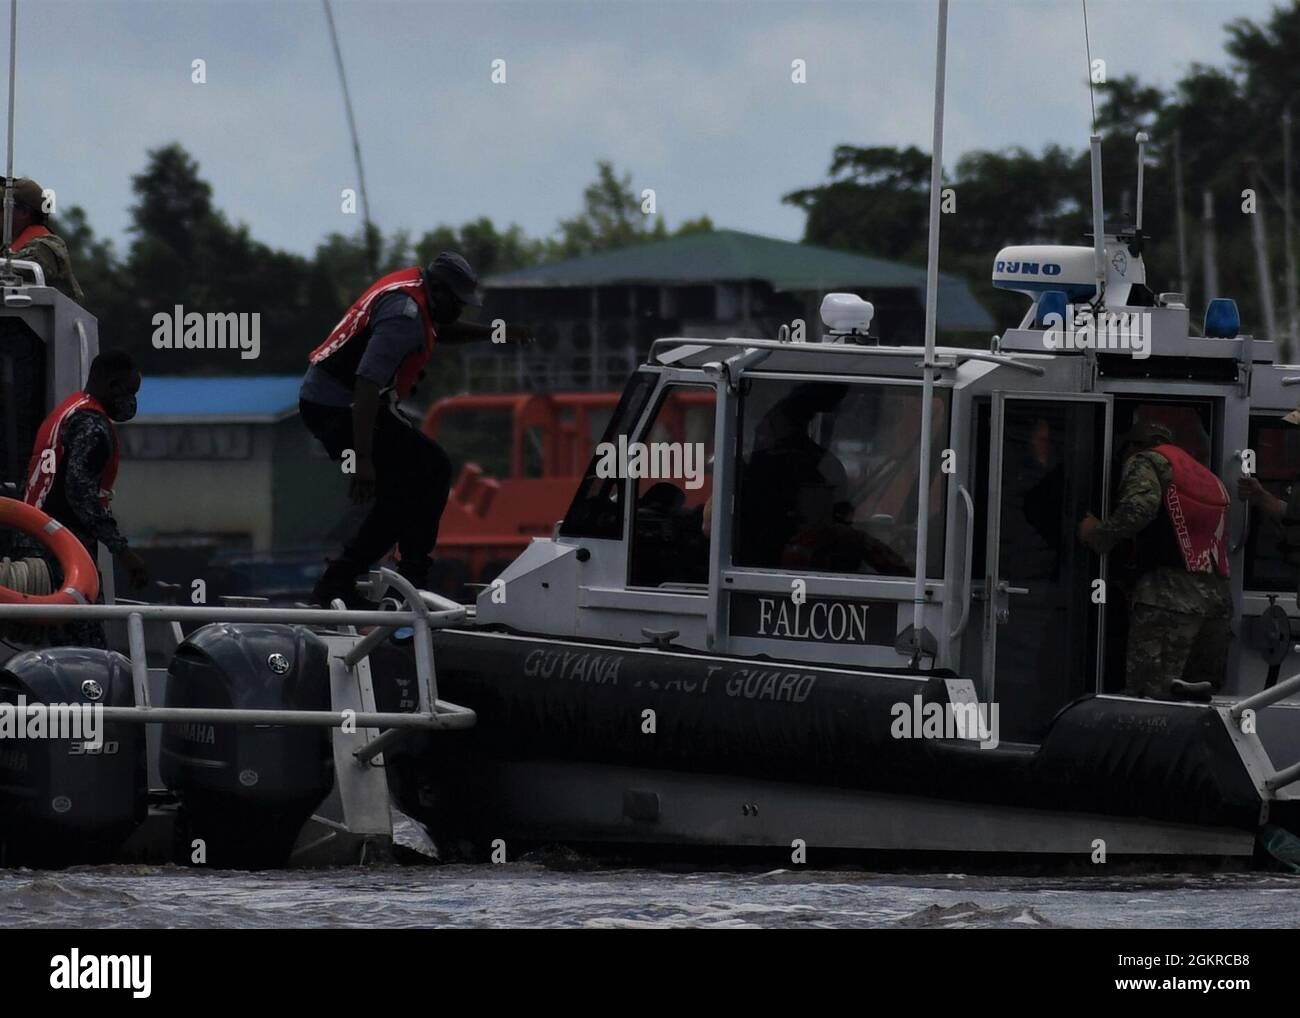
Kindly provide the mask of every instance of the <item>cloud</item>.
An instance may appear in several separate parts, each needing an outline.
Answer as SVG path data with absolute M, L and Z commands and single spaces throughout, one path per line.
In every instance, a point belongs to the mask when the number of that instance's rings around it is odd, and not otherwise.
M 780 204 L 781 193 L 820 182 L 837 143 L 930 146 L 935 7 L 931 2 L 665 3 L 654 2 L 336 3 L 335 11 L 358 117 L 372 205 L 381 227 L 415 231 L 485 215 L 541 234 L 575 211 L 601 157 L 632 173 L 635 187 L 653 186 L 670 224 L 706 211 L 719 223 L 792 238 L 802 233 L 802 213 Z M 269 244 L 307 252 L 328 232 L 357 225 L 339 212 L 339 189 L 356 184 L 351 149 L 324 18 L 317 3 L 61 1 L 21 8 L 18 167 L 57 186 L 62 204 L 84 204 L 97 231 L 123 240 L 132 176 L 143 168 L 146 149 L 177 140 L 196 156 L 220 206 Z M 1076 0 L 964 0 L 951 6 L 945 163 L 950 167 L 969 149 L 1085 143 L 1088 128 L 1082 29 Z M 1269 0 L 1091 0 L 1093 54 L 1106 58 L 1109 71 L 1168 85 L 1194 60 L 1223 64 L 1221 24 L 1235 16 L 1266 17 Z M 208 61 L 208 84 L 190 84 L 190 60 Z M 491 60 L 507 59 L 508 85 L 491 84 Z M 808 61 L 808 84 L 790 83 L 790 61 Z

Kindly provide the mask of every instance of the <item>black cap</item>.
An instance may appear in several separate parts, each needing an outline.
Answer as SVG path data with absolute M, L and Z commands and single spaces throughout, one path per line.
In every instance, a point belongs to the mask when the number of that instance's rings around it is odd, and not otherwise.
M 474 271 L 464 258 L 453 252 L 441 252 L 427 267 L 426 276 L 444 284 L 461 300 L 469 306 L 482 307 L 482 302 L 477 293 L 478 278 Z

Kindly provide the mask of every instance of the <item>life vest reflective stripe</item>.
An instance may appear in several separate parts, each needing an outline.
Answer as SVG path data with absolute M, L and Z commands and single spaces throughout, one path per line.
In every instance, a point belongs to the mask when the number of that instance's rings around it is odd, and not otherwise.
M 17 237 L 11 243 L 10 250 L 16 252 L 20 250 L 30 242 L 41 237 L 50 235 L 50 231 L 45 226 L 33 224 L 26 229 Z
M 1214 573 L 1224 577 L 1229 575 L 1227 539 L 1227 521 L 1230 502 L 1226 489 L 1217 476 L 1181 448 L 1171 445 L 1158 445 L 1152 450 L 1170 462 L 1173 477 L 1164 494 L 1164 505 L 1184 566 L 1189 572 Z
M 309 359 L 312 364 L 319 364 L 369 328 L 375 304 L 381 296 L 399 290 L 414 300 L 419 310 L 425 338 L 424 346 L 404 358 L 395 375 L 393 384 L 400 399 L 407 396 L 431 354 L 437 338 L 436 328 L 431 315 L 423 273 L 417 266 L 386 275 L 370 286 L 351 306 L 323 343 L 312 352 Z
M 74 413 L 85 410 L 100 414 L 108 421 L 113 441 L 112 453 L 100 479 L 99 497 L 105 507 L 109 506 L 120 461 L 120 445 L 115 427 L 102 405 L 85 392 L 77 392 L 68 397 L 47 416 L 38 430 L 27 472 L 27 483 L 24 502 L 41 509 L 53 487 L 57 472 L 62 467 L 64 454 L 63 443 L 64 426 Z M 54 470 L 45 470 L 44 466 L 52 449 Z

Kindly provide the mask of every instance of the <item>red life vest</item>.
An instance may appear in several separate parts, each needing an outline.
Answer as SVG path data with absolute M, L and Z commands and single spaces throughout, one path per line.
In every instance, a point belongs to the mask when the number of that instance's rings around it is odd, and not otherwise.
M 431 315 L 423 273 L 417 266 L 386 275 L 370 286 L 351 306 L 323 343 L 312 352 L 309 359 L 312 364 L 320 364 L 340 350 L 357 336 L 368 329 L 375 304 L 380 297 L 394 291 L 402 291 L 418 305 L 425 336 L 424 346 L 408 355 L 399 366 L 393 382 L 399 399 L 407 396 L 431 354 L 437 338 L 437 331 Z
M 50 231 L 44 225 L 33 224 L 26 229 L 16 238 L 12 242 L 10 249 L 13 253 L 19 251 L 31 241 L 41 237 L 50 235 Z
M 37 434 L 27 472 L 27 484 L 24 502 L 41 509 L 53 486 L 57 471 L 63 461 L 63 429 L 67 420 L 76 412 L 86 410 L 100 414 L 108 420 L 113 439 L 112 454 L 101 475 L 99 497 L 105 507 L 109 506 L 120 461 L 120 446 L 115 426 L 102 405 L 85 392 L 76 392 L 60 403 L 42 423 Z M 47 450 L 53 450 L 56 471 L 47 471 L 42 468 Z
M 1230 501 L 1225 487 L 1216 475 L 1179 447 L 1162 443 L 1152 450 L 1168 460 L 1174 474 L 1164 496 L 1164 507 L 1184 566 L 1189 572 L 1214 573 L 1224 577 L 1229 575 L 1227 539 L 1227 520 Z

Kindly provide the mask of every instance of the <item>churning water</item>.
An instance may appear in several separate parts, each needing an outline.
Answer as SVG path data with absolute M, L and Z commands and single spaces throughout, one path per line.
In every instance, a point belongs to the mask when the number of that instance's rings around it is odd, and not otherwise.
M 852 870 L 783 869 L 763 872 L 608 867 L 569 859 L 562 865 L 520 862 L 499 865 L 387 866 L 257 873 L 136 866 L 84 867 L 55 872 L 16 870 L 0 873 L 0 928 L 327 927 L 932 927 L 1112 927 L 1293 927 L 1300 916 L 1300 876 L 1246 873 L 1058 876 L 996 876 L 954 873 L 901 876 Z

